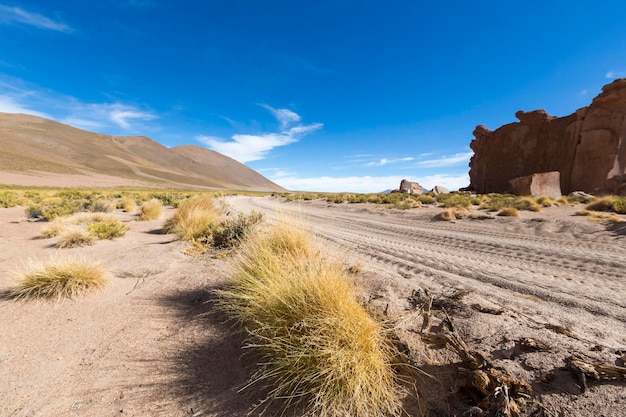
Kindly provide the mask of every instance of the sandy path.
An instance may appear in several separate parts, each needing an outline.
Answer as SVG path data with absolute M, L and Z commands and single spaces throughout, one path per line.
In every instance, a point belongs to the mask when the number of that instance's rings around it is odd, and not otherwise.
M 626 407 L 625 383 L 609 382 L 592 385 L 583 395 L 571 373 L 562 369 L 568 356 L 576 354 L 614 364 L 620 362 L 616 353 L 626 348 L 626 229 L 617 225 L 594 223 L 572 214 L 578 209 L 570 207 L 545 208 L 541 213 L 524 212 L 522 218 L 499 218 L 491 220 L 464 220 L 454 223 L 431 220 L 440 209 L 431 208 L 403 211 L 368 208 L 358 205 L 331 205 L 324 203 L 280 203 L 277 199 L 239 197 L 230 201 L 238 210 L 264 210 L 272 220 L 285 217 L 302 222 L 339 253 L 348 253 L 351 263 L 361 263 L 369 273 L 360 284 L 366 298 L 384 307 L 392 317 L 410 317 L 409 298 L 414 290 L 429 289 L 430 293 L 442 296 L 456 292 L 467 293 L 452 318 L 470 345 L 483 351 L 499 366 L 531 383 L 541 402 L 548 408 L 567 416 L 586 415 L 625 416 Z M 550 346 L 547 352 L 519 352 L 510 350 L 524 337 L 539 340 Z M 408 344 L 416 345 L 412 331 L 419 330 L 422 318 L 416 318 L 404 322 L 403 336 Z M 486 308 L 503 311 L 499 316 L 477 311 Z M 554 382 L 545 383 L 547 373 L 554 377 Z

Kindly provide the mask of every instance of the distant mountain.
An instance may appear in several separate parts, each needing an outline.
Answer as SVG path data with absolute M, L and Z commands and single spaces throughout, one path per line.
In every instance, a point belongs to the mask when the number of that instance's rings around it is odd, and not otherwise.
M 148 186 L 171 187 L 192 187 L 268 191 L 285 191 L 284 189 L 248 167 L 222 154 L 196 146 L 190 145 L 168 148 L 144 136 L 113 136 L 89 132 L 47 119 L 29 115 L 0 113 L 0 183 L 4 183 L 2 175 L 19 174 L 55 175 L 61 187 L 65 178 L 70 178 L 74 175 L 105 175 L 135 184 L 140 183 Z

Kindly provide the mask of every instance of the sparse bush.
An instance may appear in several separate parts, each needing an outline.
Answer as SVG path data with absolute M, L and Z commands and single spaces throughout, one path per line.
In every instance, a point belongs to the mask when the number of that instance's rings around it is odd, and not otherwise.
M 16 193 L 11 191 L 5 191 L 1 193 L 0 194 L 0 207 L 5 208 L 9 208 L 13 207 L 17 205 L 17 201 L 19 197 L 20 196 Z
M 203 194 L 202 196 L 197 196 L 181 202 L 174 216 L 167 221 L 164 228 L 170 233 L 175 233 L 180 239 L 187 240 L 191 240 L 205 238 L 211 234 L 211 229 L 217 225 L 221 212 L 215 205 L 212 198 Z
M 417 195 L 417 201 L 418 201 L 423 204 L 434 204 L 436 201 L 434 197 L 428 194 Z
M 221 308 L 247 328 L 249 346 L 257 349 L 262 358 L 258 370 L 253 376 L 250 384 L 261 381 L 273 383 L 265 403 L 286 398 L 285 407 L 295 403 L 309 406 L 306 415 L 327 416 L 360 416 L 399 415 L 397 379 L 391 365 L 397 352 L 389 340 L 389 333 L 379 322 L 371 317 L 357 300 L 353 287 L 341 264 L 327 261 L 313 248 L 306 232 L 293 226 L 275 226 L 267 235 L 259 236 L 246 244 L 230 286 L 219 292 Z
M 119 220 L 115 219 L 114 221 L 95 222 L 87 224 L 87 230 L 93 235 L 100 239 L 107 239 L 111 240 L 119 237 L 123 237 L 127 233 L 130 228 L 126 225 L 121 223 Z
M 36 219 L 42 217 L 43 213 L 43 211 L 40 205 L 36 204 L 32 204 L 32 205 L 27 206 L 25 210 L 27 218 Z
M 152 199 L 145 202 L 141 205 L 139 215 L 138 214 L 139 220 L 144 221 L 158 219 L 163 213 L 163 207 L 161 201 L 157 199 Z
M 236 220 L 227 220 L 223 222 L 211 232 L 211 239 L 213 247 L 224 249 L 235 247 L 245 240 L 254 227 L 263 221 L 264 215 L 259 212 L 252 211 L 248 216 L 240 212 Z
M 117 204 L 117 207 L 121 209 L 125 212 L 133 212 L 137 209 L 137 205 L 135 200 L 131 198 L 125 197 L 126 198 L 122 198 Z
M 107 281 L 107 273 L 99 263 L 89 261 L 83 258 L 73 258 L 65 256 L 52 258 L 43 262 L 32 262 L 28 265 L 19 282 L 12 292 L 12 296 L 19 299 L 48 298 L 73 298 L 87 292 L 103 288 Z
M 610 214 L 606 213 L 587 210 L 576 211 L 575 215 L 580 216 L 587 216 L 588 220 L 601 222 L 605 221 L 612 222 L 620 222 L 625 221 L 621 217 L 615 214 Z
M 500 194 L 490 194 L 483 197 L 483 201 L 480 205 L 480 209 L 486 209 L 490 211 L 498 211 L 506 207 L 513 207 L 515 203 L 516 198 L 512 195 Z
M 60 234 L 55 246 L 58 248 L 69 248 L 80 247 L 88 245 L 92 245 L 95 241 L 95 237 L 81 229 L 75 228 L 67 229 Z
M 79 200 L 62 200 L 56 204 L 53 203 L 43 206 L 41 213 L 41 215 L 45 220 L 49 221 L 57 217 L 69 216 L 82 210 L 83 202 Z
M 519 212 L 517 208 L 513 207 L 503 207 L 497 215 L 499 216 L 510 217 L 519 217 Z
M 448 193 L 446 194 L 441 194 L 436 197 L 436 200 L 445 208 L 459 207 L 463 207 L 468 208 L 472 206 L 472 200 L 470 196 L 466 194 L 454 193 Z

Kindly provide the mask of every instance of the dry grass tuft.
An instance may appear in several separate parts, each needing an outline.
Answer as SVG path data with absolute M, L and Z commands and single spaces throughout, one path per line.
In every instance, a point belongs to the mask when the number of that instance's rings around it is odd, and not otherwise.
M 136 201 L 132 198 L 131 198 L 125 197 L 127 198 L 122 198 L 117 204 L 117 208 L 121 209 L 125 212 L 133 212 L 136 210 L 137 206 Z
M 518 209 L 513 207 L 506 207 L 501 209 L 499 213 L 497 214 L 498 216 L 511 217 L 519 217 L 520 215 Z
M 68 228 L 60 234 L 57 242 L 55 246 L 58 248 L 70 248 L 86 246 L 91 245 L 96 241 L 95 237 L 81 229 L 75 228 Z
M 176 214 L 166 222 L 165 228 L 168 232 L 176 234 L 180 239 L 187 240 L 192 240 L 204 237 L 210 233 L 210 228 L 216 225 L 219 220 L 222 211 L 216 207 L 211 197 L 204 195 L 199 195 L 191 198 L 180 203 Z
M 163 213 L 163 206 L 160 200 L 154 198 L 150 200 L 143 203 L 140 208 L 139 213 L 139 220 L 145 221 L 157 219 L 161 217 Z
M 519 210 L 523 210 L 537 212 L 541 212 L 541 205 L 532 197 L 522 197 L 514 203 L 514 208 Z
M 593 211 L 613 211 L 613 206 L 616 200 L 616 196 L 606 196 L 592 202 L 586 206 L 586 210 Z
M 449 208 L 445 208 L 438 216 L 441 220 L 452 221 L 466 217 L 469 213 L 469 210 L 464 207 L 453 207 Z
M 307 406 L 304 415 L 327 416 L 360 416 L 399 415 L 398 386 L 391 362 L 396 353 L 382 324 L 370 316 L 357 300 L 352 283 L 348 280 L 341 264 L 325 260 L 311 243 L 307 232 L 297 227 L 283 224 L 271 228 L 267 234 L 257 235 L 246 244 L 230 286 L 219 292 L 221 308 L 233 318 L 245 325 L 249 335 L 248 346 L 257 349 L 263 359 L 248 386 L 261 384 L 269 389 L 269 396 L 261 403 L 267 405 L 278 399 L 283 400 L 284 410 L 292 405 Z
M 616 214 L 599 212 L 587 210 L 576 211 L 575 215 L 580 216 L 586 216 L 590 221 L 605 222 L 620 222 L 625 221 L 621 217 Z
M 57 217 L 52 220 L 41 229 L 41 236 L 44 238 L 51 238 L 56 236 L 60 234 L 67 228 L 70 223 L 68 220 L 68 217 Z
M 99 263 L 89 261 L 83 258 L 75 258 L 64 256 L 59 256 L 40 262 L 31 262 L 27 265 L 22 277 L 18 284 L 12 292 L 12 296 L 19 299 L 28 299 L 47 298 L 51 299 L 72 298 L 88 292 L 103 288 L 107 281 L 108 274 Z
M 536 202 L 543 207 L 549 207 L 560 204 L 555 199 L 547 196 L 541 196 L 536 198 Z

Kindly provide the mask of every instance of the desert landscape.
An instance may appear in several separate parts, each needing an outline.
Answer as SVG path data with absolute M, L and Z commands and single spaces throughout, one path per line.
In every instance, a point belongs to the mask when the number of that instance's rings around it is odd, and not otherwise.
M 507 394 L 512 405 L 505 415 L 562 416 L 622 416 L 626 403 L 626 315 L 624 270 L 626 266 L 625 221 L 593 221 L 576 213 L 586 206 L 580 203 L 554 205 L 537 211 L 520 211 L 520 217 L 500 217 L 474 206 L 456 221 L 441 221 L 442 207 L 432 203 L 401 211 L 376 203 L 332 203 L 321 199 L 285 201 L 281 196 L 224 196 L 230 214 L 264 212 L 266 225 L 288 221 L 309 232 L 327 256 L 339 259 L 354 281 L 359 301 L 372 313 L 390 326 L 404 357 L 417 371 L 405 373 L 401 405 L 405 416 L 496 415 L 484 405 L 499 399 L 493 392 L 483 392 L 467 381 L 476 373 L 525 390 Z M 48 222 L 26 220 L 24 206 L 0 209 L 0 294 L 0 360 L 2 416 L 103 416 L 112 415 L 213 416 L 259 414 L 254 407 L 264 396 L 262 389 L 244 387 L 255 369 L 255 355 L 243 348 L 244 336 L 216 306 L 216 291 L 227 284 L 240 253 L 226 252 L 190 253 L 188 244 L 163 230 L 167 219 L 177 211 L 170 205 L 158 219 L 140 221 L 136 213 L 118 209 L 110 213 L 130 229 L 125 236 L 75 248 L 56 248 L 54 238 L 43 238 L 41 230 Z M 18 300 L 10 295 L 28 259 L 44 259 L 58 253 L 82 255 L 101 264 L 109 271 L 109 283 L 102 289 L 74 299 L 48 300 Z M 472 368 L 470 356 L 483 362 Z M 302 415 L 302 411 L 287 411 L 287 415 Z M 270 408 L 265 415 L 279 412 Z

